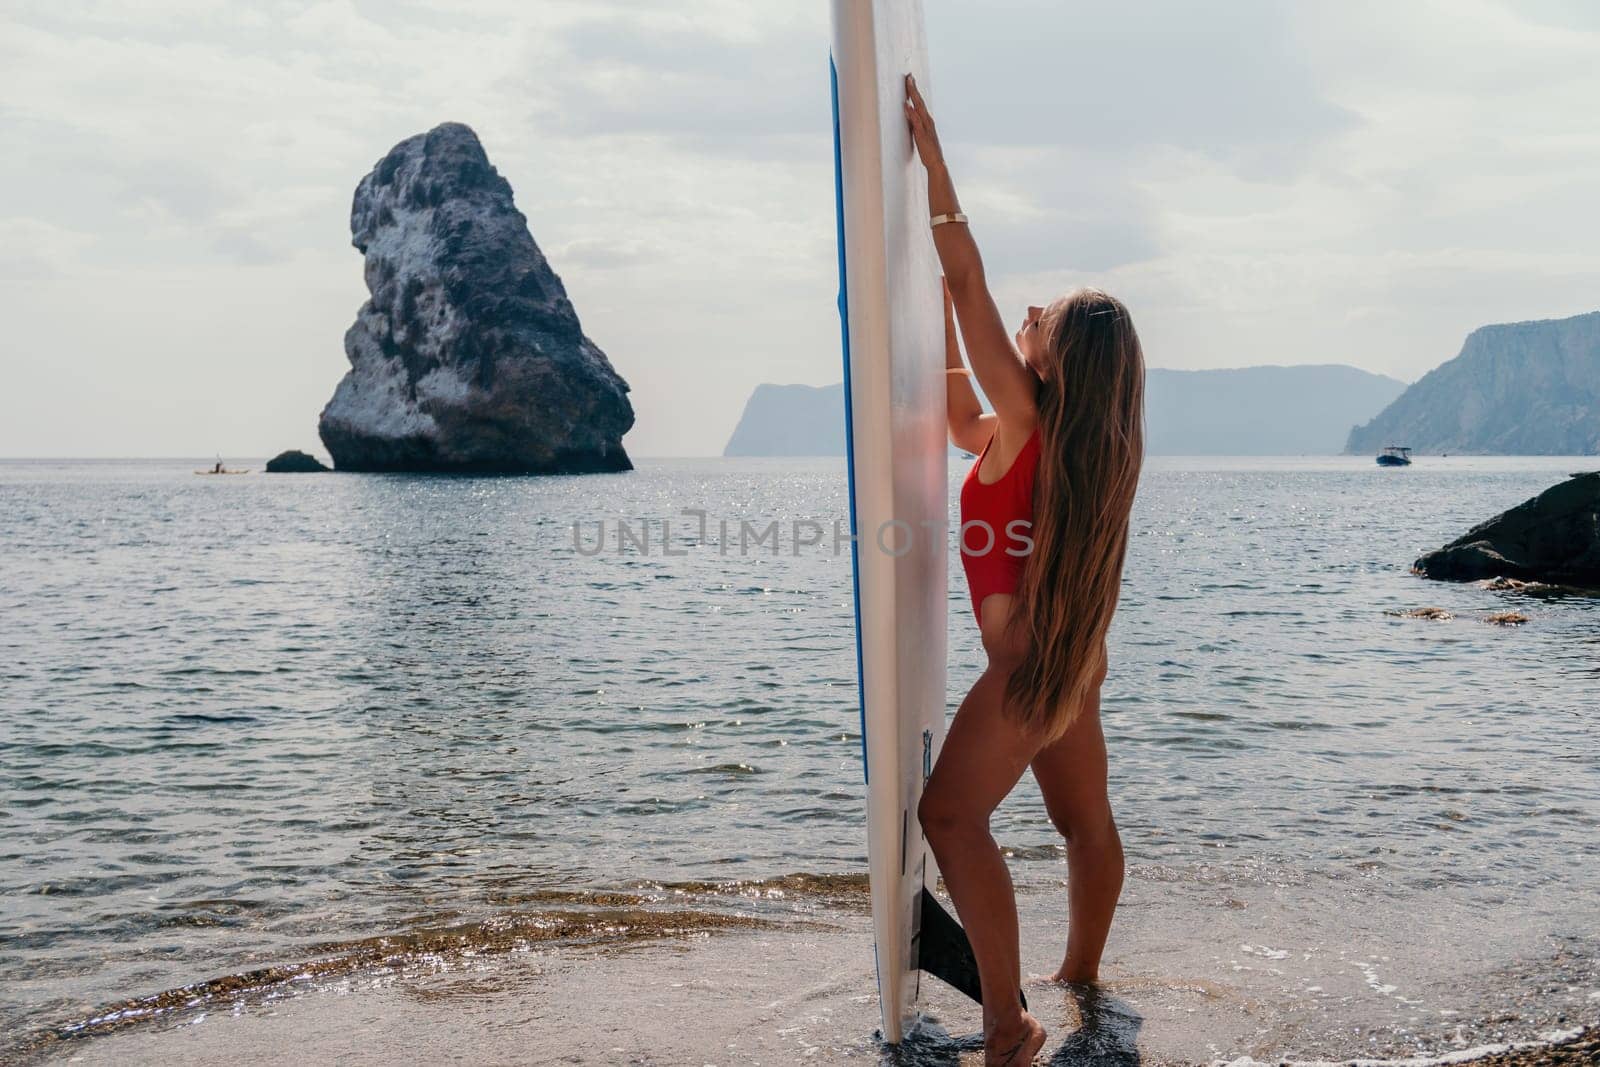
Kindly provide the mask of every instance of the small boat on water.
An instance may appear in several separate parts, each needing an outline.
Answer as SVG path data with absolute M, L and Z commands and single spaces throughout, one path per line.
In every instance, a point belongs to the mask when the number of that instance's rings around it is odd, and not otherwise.
M 1405 446 L 1386 446 L 1376 458 L 1376 463 L 1381 466 L 1404 466 L 1412 464 L 1409 454 L 1411 449 Z
M 249 473 L 249 469 L 233 469 L 225 468 L 220 458 L 211 469 L 195 470 L 193 473 L 197 475 L 232 475 L 245 474 Z

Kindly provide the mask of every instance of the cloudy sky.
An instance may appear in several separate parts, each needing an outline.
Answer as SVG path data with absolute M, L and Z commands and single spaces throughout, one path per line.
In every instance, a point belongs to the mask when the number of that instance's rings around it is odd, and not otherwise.
M 296 2 L 3 0 L 0 28 L 0 455 L 262 456 L 291 446 L 319 450 L 315 419 L 345 368 L 341 339 L 365 293 L 347 222 L 353 185 L 396 141 L 449 119 L 474 126 L 568 290 L 585 329 L 630 383 L 639 421 L 624 442 L 634 456 L 718 455 L 757 382 L 835 383 L 839 377 L 825 2 L 373 1 Z M 927 95 L 1005 315 L 1087 280 L 1118 292 L 1136 312 L 1150 365 L 1187 368 L 1340 361 L 1410 381 L 1456 352 L 1466 332 L 1482 323 L 1565 316 L 1600 308 L 1600 4 L 1551 0 L 1349 3 L 1095 3 L 926 0 L 932 76 Z

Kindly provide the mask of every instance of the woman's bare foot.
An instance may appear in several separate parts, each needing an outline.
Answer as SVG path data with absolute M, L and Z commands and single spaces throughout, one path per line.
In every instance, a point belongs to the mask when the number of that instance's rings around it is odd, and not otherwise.
M 999 1027 L 985 1037 L 985 1067 L 1028 1067 L 1042 1048 L 1046 1038 L 1045 1028 L 1030 1014 L 1024 1011 L 1017 1021 L 1003 1028 Z
M 1093 986 L 1097 983 L 1063 979 L 1059 971 L 1045 974 L 1031 973 L 1024 975 L 1020 986 L 1026 991 L 1037 989 L 1049 991 L 1061 991 L 1070 992 L 1083 988 Z
M 1092 985 L 1099 982 L 1097 969 L 1092 971 L 1073 971 L 1062 967 L 1049 976 L 1049 980 L 1060 984 L 1077 985 Z

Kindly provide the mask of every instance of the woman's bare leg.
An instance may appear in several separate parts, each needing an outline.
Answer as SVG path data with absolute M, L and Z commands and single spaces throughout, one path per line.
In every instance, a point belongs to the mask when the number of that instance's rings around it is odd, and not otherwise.
M 1098 969 L 1124 879 L 1124 854 L 1107 795 L 1107 754 L 1099 716 L 1099 688 L 1097 684 L 1079 718 L 1063 737 L 1038 751 L 1031 762 L 1052 822 L 1067 841 L 1069 876 L 1069 925 L 1067 949 L 1061 966 L 1052 977 L 1061 982 L 1097 982 Z
M 1001 711 L 1008 669 L 990 663 L 958 709 L 923 792 L 917 814 L 977 959 L 983 1001 L 986 1062 L 1007 1067 L 1029 1064 L 1045 1041 L 1043 1026 L 1020 1005 L 1020 958 L 1015 900 L 1007 866 L 989 830 L 989 816 L 1017 782 L 1039 746 Z

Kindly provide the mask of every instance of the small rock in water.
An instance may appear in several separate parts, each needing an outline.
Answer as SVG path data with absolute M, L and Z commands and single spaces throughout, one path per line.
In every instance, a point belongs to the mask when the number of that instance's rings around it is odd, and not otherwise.
M 1398 611 L 1389 611 L 1385 613 L 1399 617 L 1447 621 L 1454 618 L 1449 612 L 1441 608 L 1435 607 L 1423 607 Z
M 1514 611 L 1490 614 L 1484 617 L 1485 622 L 1497 625 L 1506 626 L 1521 625 L 1531 621 L 1530 616 Z
M 299 450 L 287 450 L 269 460 L 264 468 L 267 473 L 301 473 L 322 472 L 330 470 L 314 456 Z

